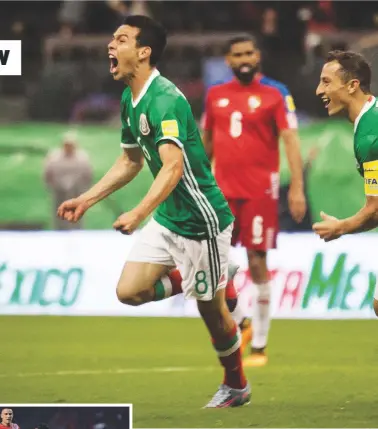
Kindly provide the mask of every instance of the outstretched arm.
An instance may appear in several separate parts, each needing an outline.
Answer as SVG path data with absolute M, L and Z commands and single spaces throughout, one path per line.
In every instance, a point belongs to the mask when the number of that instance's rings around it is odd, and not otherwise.
M 111 168 L 93 187 L 76 198 L 68 200 L 62 203 L 58 209 L 57 214 L 61 218 L 71 222 L 77 222 L 89 208 L 109 195 L 124 186 L 136 177 L 143 165 L 143 159 L 142 151 L 138 148 L 123 149 L 123 154 L 119 157 Z
M 91 206 L 102 200 L 134 179 L 140 171 L 142 169 L 144 160 L 142 152 L 140 148 L 132 148 L 128 149 L 124 149 L 122 154 L 106 174 L 91 188 L 80 196 L 80 198 L 87 202 Z
M 378 197 L 374 196 L 368 196 L 366 200 L 365 206 L 357 213 L 353 216 L 340 221 L 341 223 L 341 229 L 343 234 L 350 234 L 357 233 L 370 230 L 378 227 Z
M 148 192 L 141 202 L 132 210 L 120 216 L 113 225 L 114 228 L 127 234 L 132 233 L 144 219 L 148 217 L 172 192 L 175 188 L 183 175 L 184 163 L 182 150 L 174 143 L 168 143 L 159 145 L 159 154 L 162 161 L 162 167 L 153 182 Z

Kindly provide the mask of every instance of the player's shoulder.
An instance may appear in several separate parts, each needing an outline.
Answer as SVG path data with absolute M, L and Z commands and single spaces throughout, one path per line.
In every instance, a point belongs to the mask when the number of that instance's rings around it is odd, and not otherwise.
M 229 82 L 222 83 L 214 85 L 209 88 L 207 92 L 208 97 L 214 97 L 221 96 L 228 93 L 232 90 L 233 85 L 233 81 L 229 81 Z
M 371 140 L 372 136 L 378 137 L 378 98 L 375 98 L 374 103 L 369 110 L 364 113 L 360 118 L 358 124 L 356 128 L 356 134 L 358 137 L 369 136 Z
M 289 90 L 287 86 L 283 83 L 274 79 L 271 78 L 264 75 L 260 78 L 259 82 L 260 84 L 277 92 L 282 96 L 284 97 L 289 96 L 291 95 Z
M 150 100 L 151 105 L 158 106 L 164 104 L 176 104 L 187 105 L 188 102 L 185 96 L 177 86 L 171 81 L 163 76 L 159 75 L 155 80 Z
M 129 102 L 131 97 L 131 91 L 130 87 L 125 87 L 122 93 L 121 100 L 121 105 Z

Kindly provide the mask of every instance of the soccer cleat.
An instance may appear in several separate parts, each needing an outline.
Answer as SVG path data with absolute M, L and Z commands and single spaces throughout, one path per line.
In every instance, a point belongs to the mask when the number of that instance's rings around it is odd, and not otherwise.
M 260 351 L 251 350 L 253 351 L 250 355 L 243 359 L 243 366 L 246 367 L 261 367 L 266 365 L 268 361 L 268 358 L 266 353 L 264 349 Z
M 247 318 L 244 318 L 242 322 L 241 322 L 239 326 L 241 333 L 241 345 L 240 347 L 242 356 L 247 346 L 251 343 L 252 339 L 253 332 L 252 327 L 251 320 Z
M 229 386 L 222 384 L 211 400 L 209 402 L 204 408 L 220 408 L 237 407 L 249 404 L 251 397 L 251 389 L 248 383 L 244 389 L 238 389 L 230 388 Z

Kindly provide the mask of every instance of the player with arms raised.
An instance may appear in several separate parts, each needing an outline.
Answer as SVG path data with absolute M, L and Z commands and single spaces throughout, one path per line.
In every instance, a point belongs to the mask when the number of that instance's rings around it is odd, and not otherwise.
M 260 63 L 260 52 L 254 38 L 246 33 L 230 40 L 227 49 L 226 61 L 235 75 L 235 79 L 230 82 L 212 87 L 208 93 L 203 124 L 205 149 L 210 159 L 214 159 L 215 179 L 226 197 L 236 219 L 233 234 L 233 244 L 240 242 L 247 250 L 251 277 L 257 288 L 257 301 L 253 307 L 252 321 L 253 325 L 253 336 L 251 346 L 251 353 L 244 361 L 245 366 L 259 366 L 267 364 L 267 357 L 265 351 L 270 323 L 270 314 L 269 309 L 271 290 L 267 265 L 267 250 L 275 248 L 278 229 L 279 162 L 279 138 L 283 137 L 291 174 L 291 183 L 288 197 L 290 212 L 295 220 L 301 221 L 306 211 L 306 206 L 303 188 L 303 175 L 294 103 L 288 89 L 282 84 L 266 77 L 259 73 Z M 251 339 L 247 330 L 243 330 L 244 344 Z M 243 318 L 243 313 L 238 321 Z
M 1 418 L 0 429 L 20 429 L 20 428 L 16 423 L 12 423 L 13 417 L 14 417 L 13 412 L 13 410 L 9 408 L 3 408 L 1 411 Z
M 175 85 L 160 75 L 156 67 L 166 44 L 166 32 L 160 25 L 146 16 L 129 16 L 117 30 L 108 46 L 113 78 L 124 82 L 127 86 L 122 95 L 121 108 L 123 153 L 106 175 L 88 191 L 77 198 L 64 202 L 58 210 L 58 215 L 70 221 L 77 221 L 87 209 L 128 183 L 140 172 L 145 158 L 154 178 L 150 190 L 137 207 L 119 217 L 114 224 L 114 228 L 129 235 L 154 211 L 153 217 L 144 228 L 130 252 L 117 286 L 117 296 L 121 302 L 131 305 L 137 305 L 171 296 L 182 291 L 186 297 L 196 298 L 201 315 L 211 335 L 214 347 L 224 368 L 225 374 L 223 383 L 206 407 L 228 407 L 239 406 L 249 402 L 250 388 L 244 374 L 241 360 L 239 331 L 227 307 L 225 299 L 225 287 L 227 282 L 228 258 L 234 218 L 223 195 L 215 181 L 189 103 Z
M 346 51 L 331 51 L 322 70 L 316 93 L 324 102 L 330 117 L 340 112 L 346 112 L 350 121 L 354 123 L 354 152 L 357 163 L 358 172 L 364 177 L 366 202 L 364 207 L 357 214 L 345 219 L 339 219 L 321 212 L 322 221 L 315 223 L 312 228 L 324 241 L 330 241 L 338 238 L 343 235 L 363 232 L 378 227 L 378 99 L 372 95 L 370 90 L 371 78 L 371 68 L 363 56 L 357 53 Z M 375 313 L 378 317 L 378 290 L 376 290 L 373 304 Z

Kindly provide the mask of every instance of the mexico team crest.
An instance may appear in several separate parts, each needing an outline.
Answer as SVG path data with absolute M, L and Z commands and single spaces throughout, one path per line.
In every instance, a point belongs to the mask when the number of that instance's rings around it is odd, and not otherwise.
M 139 127 L 140 127 L 140 131 L 142 134 L 143 135 L 148 135 L 150 132 L 150 130 L 147 119 L 145 114 L 142 113 L 140 116 Z
M 255 96 L 250 96 L 248 100 L 248 104 L 251 110 L 254 110 L 258 108 L 261 104 L 261 99 L 259 97 Z

